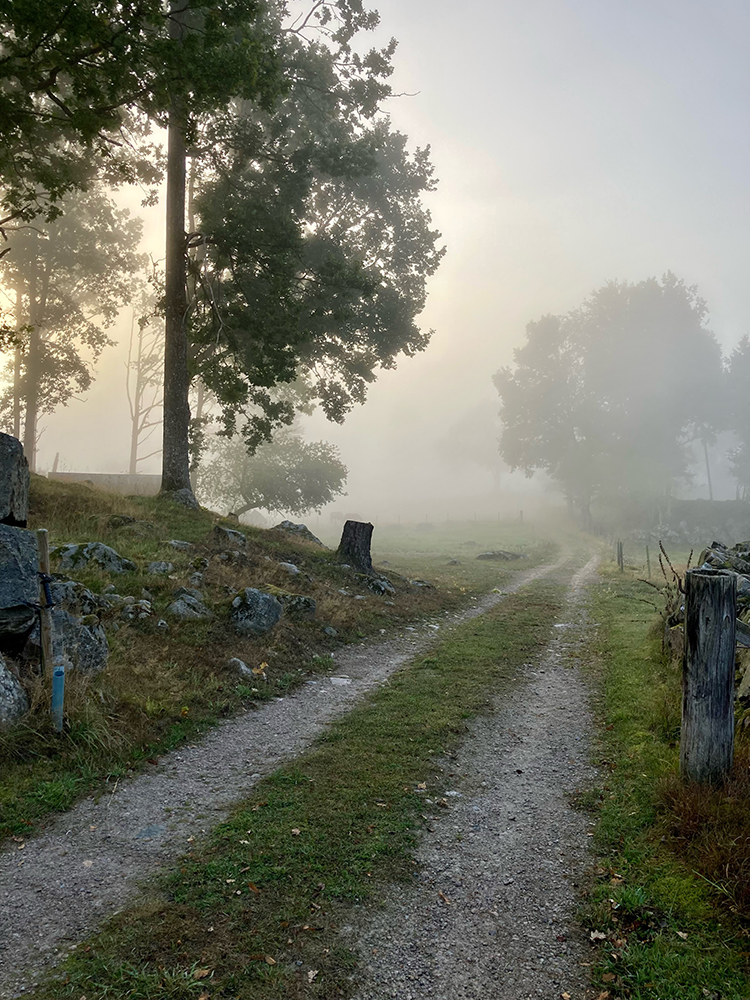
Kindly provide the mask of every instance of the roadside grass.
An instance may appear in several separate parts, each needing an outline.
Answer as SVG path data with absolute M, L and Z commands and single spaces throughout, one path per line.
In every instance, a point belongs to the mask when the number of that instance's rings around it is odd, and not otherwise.
M 465 734 L 467 719 L 488 707 L 490 698 L 514 682 L 524 664 L 544 650 L 563 604 L 564 588 L 540 581 L 507 598 L 487 615 L 462 624 L 427 655 L 416 658 L 329 730 L 313 749 L 260 783 L 255 792 L 155 885 L 141 904 L 124 910 L 72 955 L 55 977 L 25 995 L 38 1000 L 144 998 L 262 1000 L 349 997 L 355 991 L 357 960 L 340 928 L 351 921 L 353 904 L 376 901 L 415 878 L 414 846 L 424 821 L 434 822 L 449 806 L 441 761 Z
M 26 837 L 49 813 L 67 809 L 84 795 L 100 793 L 120 777 L 196 736 L 223 718 L 286 693 L 312 675 L 332 670 L 331 652 L 345 644 L 459 607 L 469 599 L 469 588 L 447 583 L 417 588 L 387 567 L 397 594 L 383 598 L 370 592 L 360 576 L 338 565 L 334 552 L 277 531 L 242 526 L 248 548 L 240 559 L 226 562 L 212 545 L 211 534 L 216 523 L 239 528 L 206 510 L 192 511 L 158 497 L 124 497 L 82 484 L 69 484 L 33 476 L 31 489 L 30 528 L 47 527 L 52 547 L 68 542 L 103 541 L 137 564 L 138 572 L 111 575 L 93 567 L 74 572 L 74 577 L 98 594 L 112 584 L 120 595 L 140 599 L 145 588 L 153 601 L 154 617 L 122 625 L 116 609 L 101 616 L 110 647 L 109 664 L 100 675 L 86 679 L 71 671 L 66 682 L 66 721 L 63 735 L 54 734 L 49 717 L 49 689 L 37 677 L 26 678 L 32 709 L 19 725 L 0 731 L 0 837 Z M 237 637 L 229 624 L 229 604 L 235 592 L 247 586 L 313 596 L 318 608 L 313 620 L 283 619 L 271 632 L 255 640 Z M 168 630 L 158 627 L 176 587 L 189 586 L 196 559 L 207 561 L 201 590 L 215 617 L 207 621 L 171 622 Z M 474 561 L 465 572 L 478 574 L 471 590 L 490 589 L 508 579 L 513 570 Z M 255 683 L 243 681 L 225 666 L 233 656 L 264 672 Z M 167 576 L 148 575 L 146 567 L 155 560 L 171 561 L 175 569 Z M 540 542 L 523 568 L 540 561 L 555 547 Z M 177 551 L 167 544 L 170 539 L 189 541 L 196 547 L 190 552 Z M 292 577 L 279 566 L 283 562 L 295 563 L 302 572 Z M 432 547 L 435 560 L 440 559 L 440 542 Z
M 748 881 L 750 870 L 750 792 L 748 742 L 744 734 L 739 734 L 734 778 L 723 789 L 710 791 L 682 782 L 678 778 L 681 699 L 681 668 L 662 651 L 661 620 L 652 604 L 659 596 L 646 584 L 610 565 L 603 568 L 604 581 L 592 591 L 592 618 L 600 624 L 592 652 L 601 692 L 599 708 L 602 721 L 598 763 L 603 773 L 600 786 L 582 797 L 580 804 L 598 814 L 595 844 L 600 860 L 590 891 L 582 905 L 582 921 L 600 947 L 593 973 L 605 996 L 650 1000 L 746 1000 L 750 995 L 750 916 Z

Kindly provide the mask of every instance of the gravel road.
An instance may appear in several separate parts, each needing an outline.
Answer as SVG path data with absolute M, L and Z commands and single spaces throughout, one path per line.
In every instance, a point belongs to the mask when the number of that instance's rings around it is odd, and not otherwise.
M 596 567 L 595 557 L 572 578 L 564 617 L 556 624 L 554 637 L 539 662 L 528 665 L 522 683 L 498 699 L 493 713 L 476 719 L 456 758 L 445 763 L 445 783 L 426 792 L 432 799 L 448 798 L 450 809 L 423 838 L 418 852 L 419 872 L 413 887 L 390 900 L 380 912 L 365 911 L 348 931 L 360 952 L 364 978 L 355 1000 L 427 1000 L 554 1000 L 566 995 L 575 1000 L 590 996 L 586 972 L 587 944 L 573 917 L 576 885 L 590 863 L 588 843 L 591 824 L 587 816 L 570 808 L 568 794 L 589 784 L 595 775 L 589 761 L 589 736 L 593 728 L 587 703 L 587 688 L 578 668 L 581 643 L 587 626 L 583 596 Z
M 21 996 L 46 968 L 54 964 L 106 918 L 137 896 L 145 880 L 185 852 L 190 837 L 199 837 L 227 816 L 236 802 L 246 796 L 258 780 L 289 759 L 304 751 L 331 720 L 348 710 L 363 695 L 460 621 L 479 615 L 503 599 L 501 592 L 484 596 L 467 610 L 438 616 L 388 641 L 343 649 L 335 657 L 337 676 L 308 682 L 298 692 L 220 724 L 197 743 L 165 756 L 146 772 L 121 782 L 97 800 L 85 799 L 68 812 L 54 818 L 40 835 L 0 852 L 0 998 Z M 518 573 L 504 589 L 507 594 L 563 566 L 564 558 L 557 563 Z

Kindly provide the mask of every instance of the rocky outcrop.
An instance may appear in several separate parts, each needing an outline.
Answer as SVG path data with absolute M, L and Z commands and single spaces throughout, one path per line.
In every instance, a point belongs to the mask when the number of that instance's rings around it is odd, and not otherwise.
M 171 562 L 163 561 L 152 561 L 147 568 L 147 573 L 150 575 L 168 575 L 174 571 L 174 566 Z
M 7 637 L 23 636 L 32 626 L 36 614 L 33 606 L 39 602 L 38 551 L 36 533 L 17 527 L 0 524 L 0 644 Z
M 88 543 L 70 544 L 64 545 L 54 550 L 53 555 L 59 559 L 59 568 L 66 572 L 94 563 L 107 572 L 114 573 L 134 572 L 138 569 L 133 562 L 123 557 L 111 547 L 99 542 L 86 542 Z
M 17 722 L 29 709 L 28 699 L 25 691 L 17 677 L 9 668 L 2 656 L 0 656 L 0 728 L 4 728 Z
M 20 441 L 8 434 L 0 433 L 0 522 L 11 526 L 26 527 L 28 515 L 29 493 L 29 468 Z
M 476 560 L 485 560 L 510 561 L 525 558 L 523 554 L 511 552 L 503 550 L 494 550 L 481 553 L 476 556 Z
M 245 588 L 232 601 L 231 621 L 237 634 L 247 636 L 258 636 L 266 633 L 276 625 L 281 617 L 282 611 L 282 605 L 274 596 L 253 588 Z
M 107 665 L 109 650 L 106 635 L 102 626 L 96 616 L 87 616 L 83 619 L 79 618 L 60 606 L 54 606 L 50 612 L 52 634 L 53 658 L 55 662 L 66 661 L 75 669 L 89 675 L 99 673 Z M 23 659 L 38 664 L 41 660 L 41 649 L 40 626 L 37 619 L 23 649 Z
M 247 538 L 242 532 L 217 525 L 213 528 L 212 540 L 215 547 L 221 550 L 244 551 L 247 547 Z
M 198 589 L 181 587 L 176 589 L 173 593 L 174 600 L 167 609 L 167 613 L 173 617 L 184 620 L 201 619 L 212 617 L 211 611 L 205 606 L 202 593 Z
M 288 520 L 284 520 L 274 527 L 273 530 L 281 531 L 287 534 L 291 534 L 324 548 L 327 547 L 302 523 L 295 523 Z

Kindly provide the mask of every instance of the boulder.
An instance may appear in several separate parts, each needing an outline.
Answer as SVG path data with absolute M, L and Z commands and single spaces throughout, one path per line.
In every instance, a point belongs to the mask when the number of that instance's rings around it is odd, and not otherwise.
M 173 539 L 168 541 L 167 544 L 171 547 L 179 551 L 192 551 L 194 548 L 194 544 L 187 541 Z
M 82 543 L 64 545 L 54 550 L 54 555 L 58 556 L 60 568 L 65 571 L 69 571 L 93 562 L 106 571 L 113 573 L 135 572 L 137 568 L 133 562 L 123 557 L 112 548 L 100 542 Z
M 133 600 L 128 601 L 118 617 L 124 622 L 130 622 L 147 619 L 153 615 L 153 610 L 152 603 L 146 599 L 142 599 L 137 601 Z
M 387 594 L 395 594 L 396 590 L 389 580 L 385 577 L 374 577 L 370 578 L 367 578 L 365 582 L 369 589 L 380 596 Z
M 232 602 L 231 620 L 236 632 L 241 635 L 254 636 L 261 635 L 269 631 L 281 619 L 282 605 L 274 596 L 253 588 L 246 588 L 236 596 Z
M 201 591 L 195 588 L 178 587 L 174 590 L 172 595 L 176 600 L 184 596 L 188 596 L 202 604 L 204 601 L 204 597 Z
M 39 602 L 38 547 L 35 533 L 18 527 L 0 524 L 0 642 L 4 636 L 21 636 L 30 629 L 36 616 L 34 608 L 29 606 Z
M 286 533 L 291 534 L 322 547 L 327 547 L 302 523 L 295 523 L 289 520 L 284 520 L 275 526 L 273 530 L 281 531 Z
M 114 606 L 122 602 L 123 598 L 110 592 L 101 595 L 97 595 L 80 583 L 69 579 L 54 579 L 50 585 L 50 591 L 53 604 L 62 606 L 65 610 L 74 615 L 83 616 L 98 614 L 100 610 Z
M 17 527 L 26 527 L 28 515 L 29 491 L 29 468 L 20 441 L 8 434 L 0 433 L 0 522 Z
M 213 530 L 212 536 L 214 544 L 217 548 L 238 551 L 246 549 L 247 545 L 247 538 L 242 532 L 216 525 Z
M 148 565 L 147 572 L 150 575 L 168 575 L 174 571 L 174 566 L 171 562 L 163 561 L 153 561 Z
M 281 599 L 284 611 L 288 615 L 293 618 L 302 619 L 309 619 L 315 617 L 317 607 L 316 602 L 312 597 L 301 595 L 286 595 L 285 599 Z
M 288 562 L 278 562 L 278 567 L 282 569 L 290 575 L 294 576 L 299 574 L 300 570 L 295 564 Z
M 236 657 L 233 657 L 228 660 L 226 665 L 228 670 L 238 675 L 241 679 L 249 681 L 254 681 L 257 679 L 251 668 L 240 659 Z
M 29 702 L 25 691 L 16 676 L 8 667 L 4 659 L 0 655 L 0 728 L 10 726 L 19 720 L 29 709 Z
M 167 613 L 173 617 L 185 620 L 205 619 L 211 617 L 211 611 L 203 604 L 202 600 L 197 599 L 186 590 L 185 592 L 174 601 L 167 609 Z
M 487 560 L 510 561 L 524 558 L 523 554 L 500 550 L 482 552 L 476 556 L 476 560 Z
M 107 664 L 109 650 L 105 631 L 95 616 L 87 616 L 82 619 L 71 613 L 60 605 L 55 605 L 50 612 L 52 635 L 53 657 L 55 661 L 67 660 L 73 668 L 85 674 L 92 675 L 100 672 Z M 40 627 L 37 619 L 23 649 L 23 659 L 37 663 L 41 661 L 41 648 Z

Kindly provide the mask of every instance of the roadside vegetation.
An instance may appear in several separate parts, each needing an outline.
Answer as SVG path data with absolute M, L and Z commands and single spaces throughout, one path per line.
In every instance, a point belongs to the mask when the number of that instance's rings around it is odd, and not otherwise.
M 54 734 L 49 717 L 49 691 L 40 682 L 32 693 L 32 710 L 22 723 L 0 734 L 0 837 L 24 838 L 48 813 L 69 808 L 79 797 L 99 791 L 229 715 L 289 692 L 311 675 L 332 670 L 331 652 L 344 645 L 459 606 L 472 594 L 499 586 L 519 564 L 476 561 L 474 548 L 464 567 L 439 567 L 448 560 L 442 537 L 431 540 L 432 555 L 410 574 L 408 557 L 394 567 L 383 567 L 397 593 L 381 597 L 370 592 L 359 577 L 337 564 L 334 552 L 282 532 L 241 527 L 248 540 L 244 558 L 238 562 L 221 560 L 210 538 L 216 524 L 239 528 L 207 511 L 192 511 L 163 498 L 122 497 L 79 484 L 67 484 L 33 477 L 30 528 L 48 527 L 53 547 L 67 542 L 102 541 L 136 563 L 139 572 L 110 575 L 96 568 L 83 568 L 72 575 L 97 594 L 114 585 L 120 595 L 141 599 L 144 587 L 152 599 L 154 615 L 128 624 L 103 617 L 111 654 L 105 671 L 89 679 L 71 672 L 66 689 L 65 733 Z M 228 626 L 229 606 L 234 593 L 247 586 L 314 597 L 318 608 L 312 620 L 294 620 L 285 616 L 268 635 L 252 640 L 238 637 Z M 215 617 L 159 627 L 176 588 L 189 585 L 197 559 L 208 563 L 200 589 Z M 488 546 L 513 537 L 507 526 L 472 526 L 471 537 Z M 523 568 L 545 559 L 555 549 L 548 541 L 527 542 Z M 231 657 L 238 657 L 257 672 L 257 681 L 248 682 L 226 666 Z M 170 561 L 175 569 L 166 576 L 148 575 L 146 566 L 156 560 Z M 192 542 L 196 548 L 184 553 L 167 546 L 170 539 Z M 294 563 L 302 572 L 292 577 L 279 564 Z M 426 587 L 408 582 L 416 574 L 428 576 Z
M 564 588 L 542 581 L 509 596 L 489 613 L 458 626 L 448 638 L 401 670 L 357 708 L 332 725 L 317 747 L 259 783 L 254 793 L 150 889 L 150 897 L 109 921 L 98 935 L 81 945 L 54 979 L 26 996 L 41 1000 L 168 997 L 172 1000 L 230 997 L 236 1000 L 351 997 L 356 985 L 356 958 L 339 930 L 352 919 L 352 906 L 368 899 L 375 901 L 414 878 L 413 851 L 420 828 L 450 808 L 443 792 L 452 749 L 464 737 L 467 719 L 489 706 L 489 699 L 520 676 L 519 669 L 545 648 L 564 601 Z
M 598 749 L 601 783 L 593 792 L 581 796 L 581 805 L 593 810 L 599 817 L 595 843 L 600 863 L 582 909 L 582 921 L 600 950 L 593 972 L 603 998 L 626 997 L 641 1000 L 748 1000 L 750 977 L 750 742 L 746 728 L 738 726 L 734 776 L 723 789 L 713 789 L 684 783 L 678 778 L 681 704 L 681 663 L 663 647 L 662 599 L 631 567 L 621 574 L 612 564 L 603 568 L 603 582 L 592 590 L 592 617 L 598 624 L 592 651 L 601 691 L 599 708 L 602 722 Z

